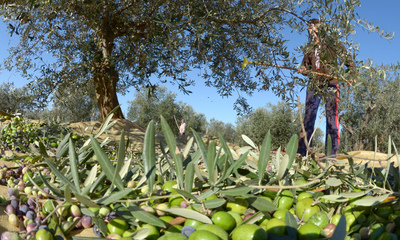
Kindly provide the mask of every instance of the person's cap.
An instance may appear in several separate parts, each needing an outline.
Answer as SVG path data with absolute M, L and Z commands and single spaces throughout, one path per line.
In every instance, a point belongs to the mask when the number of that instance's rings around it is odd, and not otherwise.
M 306 23 L 311 24 L 316 24 L 320 23 L 319 19 L 313 18 L 315 19 L 311 19 Z

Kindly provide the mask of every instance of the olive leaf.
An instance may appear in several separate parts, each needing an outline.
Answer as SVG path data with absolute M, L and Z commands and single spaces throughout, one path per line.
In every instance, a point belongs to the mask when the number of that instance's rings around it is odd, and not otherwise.
M 165 228 L 165 223 L 161 220 L 155 216 L 143 210 L 136 206 L 130 205 L 128 208 L 131 214 L 137 219 L 143 222 L 156 226 L 163 228 Z
M 270 130 L 269 130 L 265 137 L 261 146 L 260 153 L 258 160 L 258 171 L 259 185 L 261 185 L 261 181 L 263 180 L 266 168 L 270 158 L 271 142 L 271 135 Z
M 206 209 L 213 209 L 218 208 L 222 206 L 226 203 L 226 200 L 221 198 L 214 198 L 216 199 L 205 200 L 203 203 Z
M 340 219 L 331 238 L 331 240 L 341 240 L 345 239 L 347 233 L 346 230 L 346 219 L 344 213 L 340 218 Z
M 169 209 L 163 209 L 163 211 L 179 216 L 186 217 L 184 218 L 189 218 L 208 224 L 212 224 L 212 223 L 211 219 L 204 215 L 196 211 L 190 209 L 178 208 L 171 208 Z
M 241 196 L 249 192 L 254 188 L 248 187 L 237 187 L 235 188 L 223 190 L 220 190 L 219 193 L 223 195 L 230 196 Z
M 256 149 L 257 149 L 257 147 L 255 143 L 247 136 L 245 135 L 241 135 L 242 139 L 253 148 Z
M 177 153 L 175 152 L 177 148 L 176 140 L 170 127 L 167 122 L 163 116 L 161 116 L 161 127 L 165 137 L 165 139 L 170 150 L 171 151 L 169 151 L 173 159 L 175 166 L 175 170 L 177 177 L 177 181 L 179 185 L 179 188 L 183 189 L 184 182 L 183 163 L 183 157 L 181 153 Z
M 296 239 L 297 235 L 297 222 L 293 215 L 288 211 L 286 211 L 285 216 L 285 222 L 288 234 L 292 239 Z
M 331 177 L 326 180 L 326 184 L 328 184 L 330 186 L 337 187 L 341 185 L 342 185 L 342 181 L 339 179 L 332 177 Z
M 154 186 L 156 173 L 155 164 L 156 166 L 155 159 L 155 129 L 153 119 L 148 125 L 145 134 L 143 149 L 143 159 L 145 175 L 147 179 L 149 190 L 149 192 L 152 192 Z
M 354 201 L 353 204 L 357 206 L 374 206 L 379 204 L 385 200 L 386 198 L 390 196 L 390 194 L 385 194 L 377 197 L 365 198 Z
M 266 199 L 261 197 L 259 197 L 252 195 L 248 195 L 244 198 L 249 202 L 249 204 L 258 210 L 261 211 L 265 212 L 276 211 L 277 209 L 275 205 Z
M 96 139 L 92 136 L 90 136 L 90 137 L 94 151 L 97 157 L 99 163 L 102 168 L 103 173 L 104 172 L 108 179 L 112 180 L 115 176 L 115 184 L 119 190 L 123 190 L 125 189 L 120 176 L 118 174 L 114 175 L 115 171 L 115 169 L 113 165 L 104 151 Z

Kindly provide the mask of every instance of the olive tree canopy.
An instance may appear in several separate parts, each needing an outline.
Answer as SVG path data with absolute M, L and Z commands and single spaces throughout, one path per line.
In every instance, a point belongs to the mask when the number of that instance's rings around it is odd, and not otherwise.
M 293 76 L 282 77 L 279 68 L 268 68 L 263 70 L 260 78 L 254 78 L 254 67 L 258 71 L 263 67 L 254 65 L 241 69 L 243 60 L 246 56 L 255 61 L 262 61 L 267 64 L 278 64 L 296 68 L 299 61 L 293 57 L 293 51 L 287 48 L 287 37 L 282 34 L 283 30 L 290 31 L 305 32 L 307 20 L 318 15 L 322 23 L 326 23 L 326 29 L 334 38 L 344 40 L 346 47 L 354 54 L 356 49 L 353 43 L 345 40 L 354 30 L 356 24 L 369 27 L 368 23 L 360 20 L 353 10 L 362 3 L 356 0 L 297 1 L 293 0 L 238 0 L 210 1 L 178 0 L 174 1 L 154 0 L 143 1 L 111 0 L 11 0 L 3 2 L 0 12 L 8 26 L 10 34 L 19 36 L 19 43 L 9 49 L 10 53 L 4 64 L 7 69 L 17 69 L 30 81 L 30 89 L 41 95 L 43 101 L 57 89 L 72 85 L 78 88 L 94 85 L 100 115 L 103 119 L 112 109 L 119 105 L 117 92 L 124 94 L 129 87 L 151 86 L 157 84 L 150 81 L 156 79 L 160 82 L 170 81 L 178 84 L 181 90 L 188 92 L 187 87 L 193 85 L 194 81 L 187 76 L 187 72 L 194 69 L 201 69 L 201 76 L 207 86 L 217 87 L 219 95 L 230 96 L 234 91 L 250 94 L 255 91 L 269 88 L 282 97 L 289 97 L 298 82 Z M 238 97 L 235 106 L 238 111 L 245 111 L 249 107 L 243 97 Z M 114 118 L 123 118 L 122 110 L 115 112 Z
M 344 96 L 341 100 L 339 107 L 340 113 L 340 122 L 343 127 L 341 134 L 341 149 L 346 152 L 351 151 L 367 150 L 384 152 L 388 150 L 389 146 L 389 139 L 398 145 L 400 138 L 400 66 L 395 66 L 390 64 L 384 65 L 374 65 L 371 60 L 368 67 L 360 71 L 359 77 L 359 81 L 363 84 L 355 90 L 344 88 L 342 92 Z

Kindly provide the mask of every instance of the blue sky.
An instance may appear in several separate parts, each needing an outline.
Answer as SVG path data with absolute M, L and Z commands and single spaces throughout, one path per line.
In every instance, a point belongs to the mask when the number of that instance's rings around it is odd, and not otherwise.
M 400 15 L 398 11 L 400 8 L 400 0 L 382 0 L 378 1 L 372 0 L 362 0 L 362 5 L 357 11 L 361 18 L 365 18 L 376 25 L 380 26 L 387 31 L 396 33 L 394 39 L 389 41 L 381 37 L 376 33 L 369 33 L 361 29 L 357 29 L 357 33 L 352 38 L 360 44 L 360 51 L 358 57 L 361 61 L 371 57 L 377 64 L 395 63 L 400 62 Z M 191 73 L 189 77 L 196 81 L 196 86 L 189 88 L 193 93 L 189 95 L 185 95 L 178 90 L 177 86 L 167 85 L 168 89 L 177 94 L 177 99 L 191 105 L 197 113 L 204 113 L 208 121 L 212 118 L 228 123 L 235 124 L 237 113 L 233 108 L 233 104 L 237 98 L 237 94 L 227 99 L 219 96 L 215 88 L 205 87 L 201 78 L 195 73 Z M 264 107 L 268 103 L 276 104 L 280 99 L 271 92 L 257 92 L 251 96 L 244 95 L 247 99 L 250 105 L 255 109 L 259 107 Z M 0 50 L 0 62 L 8 55 L 7 50 L 9 46 L 10 38 L 6 30 L 5 24 L 0 21 L 0 32 L 2 35 L 0 42 L 3 47 Z M 14 72 L 1 71 L 0 76 L 0 83 L 5 82 L 14 82 L 16 86 L 21 86 L 28 82 Z M 127 102 L 133 99 L 134 92 L 132 91 L 124 96 L 119 95 L 119 100 L 122 105 L 122 109 L 126 116 L 128 106 Z M 290 43 L 293 48 L 307 41 L 306 33 L 303 33 Z M 299 93 L 301 101 L 304 101 L 305 95 L 305 90 Z M 322 121 L 321 129 L 325 128 L 325 123 Z M 16 41 L 12 39 L 11 44 Z

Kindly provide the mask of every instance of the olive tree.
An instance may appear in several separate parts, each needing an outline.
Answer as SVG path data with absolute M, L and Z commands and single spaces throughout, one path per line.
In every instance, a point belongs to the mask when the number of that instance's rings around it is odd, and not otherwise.
M 299 133 L 301 128 L 298 114 L 287 102 L 279 102 L 275 105 L 269 103 L 265 108 L 261 107 L 249 113 L 238 118 L 236 122 L 236 133 L 237 141 L 241 145 L 245 143 L 241 139 L 241 135 L 246 135 L 258 145 L 260 146 L 269 130 L 271 132 L 272 144 L 275 147 L 286 147 L 285 144 L 287 144 L 292 136 Z
M 59 89 L 54 94 L 52 98 L 52 106 L 49 110 L 47 114 L 43 115 L 42 118 L 50 119 L 57 117 L 64 122 L 72 122 L 95 121 L 100 120 L 99 112 L 96 104 L 95 95 L 93 89 L 89 89 L 89 92 L 82 89 L 77 89 L 73 87 L 69 87 L 67 88 Z
M 205 115 L 200 113 L 196 113 L 192 107 L 182 102 L 178 102 L 176 99 L 176 95 L 163 86 L 159 86 L 148 88 L 142 87 L 139 91 L 135 91 L 134 98 L 133 100 L 128 102 L 129 106 L 128 109 L 127 118 L 131 121 L 143 126 L 146 126 L 152 119 L 155 123 L 157 132 L 161 133 L 160 116 L 162 115 L 175 133 L 178 134 L 179 132 L 178 128 L 181 123 L 181 119 L 185 119 L 187 131 L 192 128 L 197 131 L 204 131 L 206 122 Z
M 236 92 L 250 94 L 256 91 L 270 88 L 282 98 L 290 98 L 300 82 L 293 76 L 282 76 L 279 66 L 265 68 L 266 65 L 279 64 L 291 68 L 297 67 L 298 62 L 292 49 L 288 49 L 288 39 L 283 31 L 305 32 L 307 20 L 317 15 L 325 26 L 333 39 L 344 41 L 346 47 L 355 55 L 357 48 L 353 42 L 347 41 L 347 37 L 354 32 L 356 24 L 371 30 L 377 30 L 367 22 L 360 20 L 354 10 L 362 4 L 358 0 L 345 1 L 337 0 L 319 1 L 309 0 L 299 1 L 295 0 L 209 1 L 179 0 L 174 1 L 154 0 L 147 1 L 85 0 L 11 0 L 3 2 L 0 11 L 11 35 L 19 37 L 19 42 L 9 49 L 9 56 L 3 65 L 8 69 L 16 69 L 29 80 L 30 87 L 43 97 L 37 100 L 45 101 L 56 89 L 73 86 L 79 89 L 86 89 L 88 81 L 93 81 L 97 104 L 102 119 L 119 104 L 117 92 L 124 94 L 129 87 L 139 87 L 153 84 L 153 79 L 163 82 L 168 81 L 177 83 L 182 91 L 189 92 L 188 88 L 195 82 L 186 75 L 192 69 L 202 69 L 201 74 L 207 86 L 216 87 L 220 95 L 229 96 Z M 241 112 L 251 109 L 242 93 L 235 103 L 236 110 Z M 265 65 L 251 65 L 242 69 L 242 65 L 244 57 L 249 57 L 254 61 L 261 62 Z M 261 70 L 260 79 L 252 77 L 254 69 Z M 114 118 L 124 118 L 120 109 L 114 114 Z M 345 70 L 338 65 L 339 72 L 335 72 L 335 76 L 341 76 Z
M 194 110 L 192 106 L 183 102 L 179 101 L 178 104 L 182 117 L 182 119 L 184 119 L 186 123 L 186 131 L 187 133 L 191 133 L 191 129 L 196 130 L 194 131 L 199 132 L 203 133 L 206 131 L 207 121 L 206 117 L 204 113 L 198 113 Z M 179 119 L 176 120 L 179 121 Z
M 374 66 L 371 61 L 368 67 L 359 73 L 359 78 L 360 86 L 354 89 L 346 88 L 342 90 L 343 94 L 339 107 L 341 112 L 340 121 L 343 127 L 341 137 L 341 147 L 344 151 L 361 150 L 375 150 L 375 137 L 378 151 L 387 151 L 389 136 L 398 145 L 400 138 L 400 82 L 399 67 L 389 65 L 383 66 Z
M 26 88 L 22 87 L 15 87 L 13 82 L 5 82 L 0 85 L 0 111 L 5 114 L 24 113 L 29 109 L 33 109 L 37 107 L 33 101 L 34 96 L 29 94 Z
M 206 134 L 216 137 L 222 136 L 224 140 L 231 143 L 235 143 L 236 130 L 234 125 L 230 123 L 225 123 L 221 121 L 214 118 L 213 118 L 207 123 L 207 127 Z

